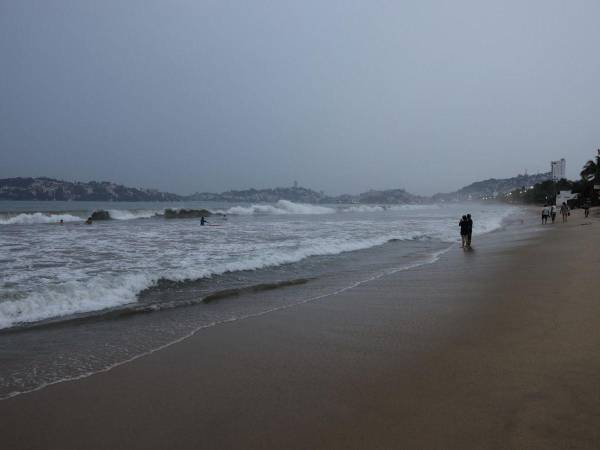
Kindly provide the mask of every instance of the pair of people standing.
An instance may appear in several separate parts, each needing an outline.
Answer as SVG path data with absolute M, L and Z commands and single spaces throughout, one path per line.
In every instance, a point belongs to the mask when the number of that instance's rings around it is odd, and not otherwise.
M 459 223 L 461 237 L 462 243 L 461 248 L 471 248 L 471 241 L 473 225 L 473 221 L 470 214 L 466 214 L 468 215 L 463 215 Z

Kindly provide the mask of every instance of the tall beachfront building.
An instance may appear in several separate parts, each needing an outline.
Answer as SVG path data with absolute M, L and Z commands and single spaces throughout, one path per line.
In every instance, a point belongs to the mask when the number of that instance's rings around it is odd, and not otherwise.
M 566 161 L 563 157 L 559 160 L 555 161 L 551 161 L 551 170 L 552 178 L 555 182 L 561 179 L 566 178 Z

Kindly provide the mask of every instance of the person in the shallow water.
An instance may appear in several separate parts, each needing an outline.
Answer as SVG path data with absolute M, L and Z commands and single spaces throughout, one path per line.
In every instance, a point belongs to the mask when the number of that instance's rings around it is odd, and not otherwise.
M 204 216 L 201 216 L 201 218 L 200 225 L 203 226 L 206 224 L 204 223 L 208 223 L 207 222 Z
M 93 223 L 91 215 L 90 218 L 89 216 L 85 223 L 87 225 L 91 225 Z
M 473 225 L 473 221 L 470 214 L 467 214 L 467 247 L 470 248 L 471 246 L 472 231 Z
M 468 225 L 467 216 L 463 215 L 459 223 L 461 239 L 462 241 L 461 248 L 465 248 L 466 247 L 468 232 Z

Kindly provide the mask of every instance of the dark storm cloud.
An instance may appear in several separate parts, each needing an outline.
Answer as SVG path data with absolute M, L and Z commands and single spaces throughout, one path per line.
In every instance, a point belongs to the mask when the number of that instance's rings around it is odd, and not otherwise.
M 305 185 L 335 193 L 360 191 L 368 188 L 403 187 L 418 193 L 452 190 L 475 179 L 549 169 L 549 159 L 567 157 L 568 173 L 572 178 L 600 144 L 598 133 L 600 62 L 598 55 L 600 3 L 593 1 L 465 2 L 335 1 L 237 1 L 3 1 L 0 7 L 0 177 L 42 175 L 71 179 L 104 179 L 180 192 L 288 185 L 296 179 Z

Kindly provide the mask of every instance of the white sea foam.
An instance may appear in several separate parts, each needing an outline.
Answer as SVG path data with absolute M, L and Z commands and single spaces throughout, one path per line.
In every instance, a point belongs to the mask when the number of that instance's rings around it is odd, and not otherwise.
M 0 302 L 0 328 L 10 327 L 18 323 L 34 322 L 51 318 L 106 309 L 135 301 L 137 292 L 149 285 L 151 278 L 142 274 L 132 274 L 113 278 L 107 277 L 97 277 L 84 282 L 72 280 L 40 291 L 31 293 L 25 298 Z
M 365 240 L 315 239 L 306 246 L 290 250 L 278 248 L 267 250 L 258 255 L 233 261 L 208 266 L 199 264 L 195 261 L 185 261 L 181 268 L 163 271 L 135 273 L 113 276 L 98 276 L 84 281 L 72 280 L 44 288 L 19 299 L 0 301 L 0 329 L 23 323 L 30 323 L 58 317 L 101 310 L 120 306 L 136 302 L 138 293 L 144 289 L 150 287 L 161 278 L 177 281 L 203 278 L 230 272 L 253 270 L 297 262 L 311 256 L 336 255 L 344 252 L 360 250 L 383 244 L 396 236 L 381 236 Z M 419 237 L 419 232 L 403 238 L 408 239 Z
M 162 214 L 162 211 L 154 210 L 126 210 L 112 209 L 108 211 L 112 219 L 121 220 L 129 220 L 149 218 L 153 217 L 157 215 Z
M 137 301 L 137 294 L 161 278 L 175 280 L 198 279 L 230 272 L 253 270 L 300 261 L 311 256 L 336 254 L 380 245 L 391 239 L 429 238 L 452 242 L 458 240 L 458 221 L 464 207 L 474 215 L 476 235 L 499 228 L 503 219 L 515 209 L 494 205 L 451 205 L 442 207 L 414 205 L 408 210 L 392 208 L 380 211 L 376 205 L 351 205 L 359 215 L 333 213 L 339 209 L 281 201 L 273 205 L 256 205 L 231 208 L 229 214 L 237 208 L 244 214 L 258 214 L 251 220 L 233 218 L 222 226 L 200 229 L 195 221 L 141 221 L 141 227 L 115 226 L 91 227 L 31 227 L 27 233 L 0 233 L 0 247 L 8 251 L 0 259 L 0 328 L 80 313 L 87 313 L 120 306 Z M 62 218 L 66 221 L 82 221 L 81 216 L 32 213 L 5 218 L 13 223 L 55 223 Z M 135 211 L 110 210 L 112 216 L 123 220 L 152 216 L 156 211 L 143 210 Z M 290 220 L 274 219 L 270 214 L 299 214 Z
M 241 215 L 266 215 L 271 214 L 276 215 L 297 214 L 301 215 L 322 214 L 327 214 L 336 213 L 335 209 L 327 207 L 309 204 L 296 203 L 285 200 L 280 200 L 273 205 L 267 204 L 254 204 L 250 206 L 235 206 L 225 210 L 219 210 L 215 212 L 220 214 Z
M 398 210 L 427 210 L 438 209 L 441 207 L 437 204 L 403 204 L 401 205 L 393 205 L 388 207 L 392 210 L 400 211 Z
M 365 205 L 355 205 L 347 207 L 344 207 L 339 210 L 342 212 L 348 212 L 367 213 L 371 213 L 382 212 L 390 209 L 386 206 L 381 206 L 375 205 L 377 206 Z
M 421 205 L 417 204 L 397 205 L 369 205 L 361 204 L 335 207 L 310 204 L 296 203 L 286 200 L 280 200 L 274 204 L 253 204 L 249 206 L 236 206 L 223 210 L 214 211 L 219 214 L 242 215 L 276 215 L 297 214 L 302 215 L 333 214 L 339 212 L 366 213 L 375 213 L 393 210 L 393 211 L 436 209 L 440 207 L 437 205 Z
M 365 284 L 395 273 L 435 262 L 452 247 L 447 248 L 436 252 L 423 259 L 394 268 L 383 271 L 328 292 L 303 298 L 296 302 L 275 306 L 255 312 L 213 321 L 195 327 L 179 337 L 128 358 L 110 364 L 104 367 L 93 370 L 88 370 L 83 373 L 69 376 L 65 376 L 49 381 L 45 381 L 33 388 L 12 391 L 5 395 L 0 397 L 1 401 L 19 395 L 37 391 L 49 386 L 65 382 L 83 379 L 99 373 L 104 373 L 122 365 L 129 363 L 167 348 L 184 341 L 190 338 L 202 330 L 223 324 L 266 315 L 271 313 L 296 307 L 300 305 L 317 301 L 349 291 Z
M 17 224 L 26 225 L 37 224 L 58 223 L 61 219 L 65 222 L 78 222 L 83 221 L 83 218 L 67 214 L 47 214 L 39 212 L 34 213 L 22 213 L 11 217 L 7 217 L 0 219 L 0 225 L 10 225 Z

